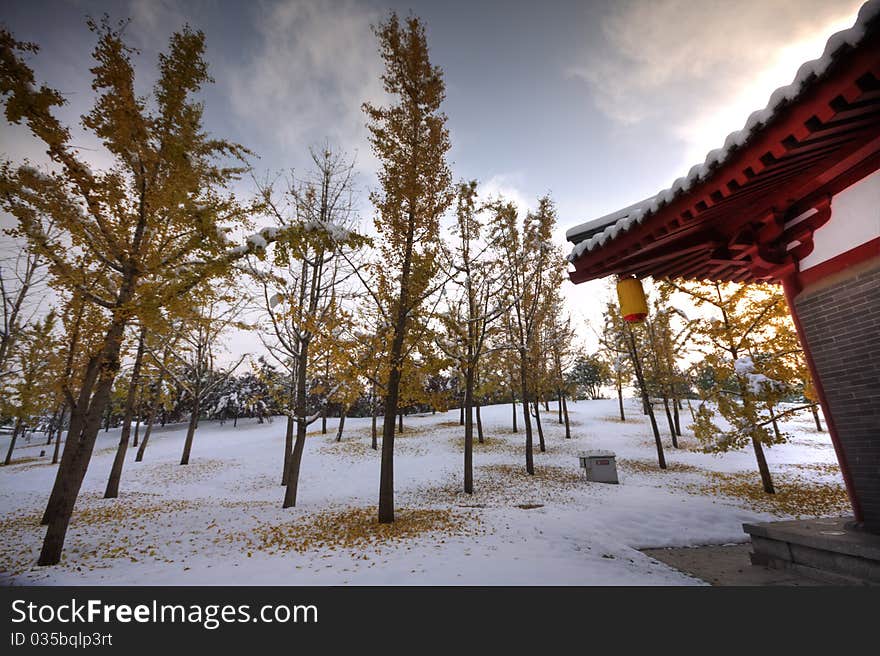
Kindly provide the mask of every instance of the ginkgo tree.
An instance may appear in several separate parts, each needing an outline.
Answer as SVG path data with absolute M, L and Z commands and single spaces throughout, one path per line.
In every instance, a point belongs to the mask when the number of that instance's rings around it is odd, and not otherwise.
M 96 38 L 92 87 L 95 98 L 92 109 L 82 117 L 81 127 L 97 140 L 110 162 L 102 171 L 93 171 L 76 147 L 73 130 L 58 119 L 55 112 L 67 101 L 59 91 L 38 83 L 28 61 L 38 46 L 16 40 L 7 30 L 0 30 L 0 93 L 7 122 L 24 125 L 35 140 L 44 144 L 51 169 L 45 174 L 26 163 L 4 162 L 0 168 L 0 203 L 16 220 L 16 234 L 26 239 L 31 250 L 47 260 L 54 287 L 81 295 L 83 299 L 108 311 L 99 348 L 89 360 L 77 390 L 68 401 L 71 407 L 68 435 L 47 514 L 50 522 L 38 563 L 47 566 L 59 562 L 66 533 L 119 366 L 124 332 L 135 318 L 148 325 L 162 307 L 179 300 L 197 285 L 227 271 L 231 264 L 251 253 L 263 251 L 279 234 L 276 229 L 258 232 L 241 246 L 231 247 L 223 227 L 245 227 L 250 211 L 231 194 L 230 186 L 245 169 L 246 149 L 232 142 L 208 136 L 203 126 L 204 105 L 198 94 L 211 80 L 204 57 L 205 35 L 186 27 L 172 35 L 166 52 L 159 54 L 157 80 L 148 96 L 136 95 L 133 51 L 124 41 L 125 23 L 113 25 L 107 20 L 88 23 Z
M 190 415 L 180 465 L 188 465 L 196 431 L 205 400 L 231 376 L 248 354 L 240 354 L 234 362 L 222 369 L 217 362 L 217 348 L 221 334 L 233 327 L 245 327 L 238 319 L 244 300 L 226 290 L 201 285 L 193 296 L 197 302 L 183 313 L 170 318 L 164 332 L 172 334 L 177 340 L 178 347 L 170 352 L 170 366 L 165 363 L 164 359 L 151 352 L 154 362 L 170 380 L 186 393 L 190 403 Z
M 608 302 L 603 315 L 604 327 L 602 341 L 604 347 L 611 353 L 615 353 L 615 360 L 625 355 L 634 376 L 644 412 L 648 416 L 655 444 L 659 468 L 667 469 L 664 449 L 650 397 L 650 393 L 643 366 L 644 358 L 644 349 L 639 349 L 639 344 L 647 341 L 645 326 L 634 327 L 624 320 L 616 303 Z M 618 393 L 621 415 L 623 418 L 623 407 L 622 392 L 619 386 Z M 623 349 L 622 354 L 619 349 Z
M 567 399 L 571 390 L 566 374 L 574 364 L 575 354 L 576 331 L 572 325 L 570 316 L 564 316 L 563 304 L 558 285 L 551 293 L 549 308 L 545 322 L 542 343 L 548 358 L 548 379 L 549 387 L 557 396 L 557 405 L 558 423 L 565 425 L 565 438 L 571 438 L 571 425 L 568 409 Z M 561 277 L 563 271 L 559 270 L 557 275 Z
M 15 343 L 23 329 L 30 324 L 40 310 L 40 298 L 45 296 L 44 289 L 47 276 L 47 261 L 38 252 L 29 248 L 26 242 L 9 239 L 13 253 L 0 258 L 0 377 L 8 375 L 10 371 L 8 364 L 13 355 Z M 46 232 L 52 232 L 51 220 L 45 222 Z
M 773 494 L 775 489 L 763 449 L 786 440 L 784 435 L 775 433 L 767 428 L 774 418 L 761 409 L 784 383 L 769 376 L 761 368 L 757 354 L 770 352 L 776 331 L 775 323 L 788 315 L 784 294 L 778 285 L 683 281 L 677 280 L 670 283 L 675 289 L 688 295 L 698 309 L 704 310 L 708 316 L 693 324 L 694 341 L 703 349 L 705 356 L 702 364 L 713 372 L 713 376 L 701 390 L 703 401 L 695 413 L 694 432 L 708 451 L 722 452 L 752 444 L 764 492 Z M 716 414 L 720 414 L 731 428 L 725 430 L 716 423 Z
M 509 283 L 503 292 L 507 307 L 505 343 L 516 361 L 518 391 L 522 402 L 525 433 L 525 449 L 526 471 L 534 475 L 532 410 L 536 400 L 534 379 L 538 371 L 536 344 L 539 340 L 543 323 L 550 307 L 551 296 L 549 292 L 552 287 L 548 284 L 564 266 L 564 261 L 551 241 L 552 232 L 556 222 L 556 209 L 549 195 L 538 199 L 537 209 L 527 213 L 520 225 L 516 205 L 500 199 L 491 204 L 490 239 L 496 250 L 500 265 L 506 269 Z
M 0 402 L 0 411 L 15 418 L 14 428 L 3 464 L 10 465 L 17 438 L 30 427 L 36 417 L 51 411 L 56 396 L 55 391 L 56 379 L 60 364 L 58 356 L 59 339 L 56 331 L 57 315 L 52 309 L 46 316 L 25 326 L 18 334 L 12 358 L 13 374 L 5 376 L 0 391 L 2 398 Z
M 344 305 L 350 293 L 346 283 L 353 276 L 350 264 L 356 252 L 370 242 L 353 229 L 353 163 L 343 155 L 326 148 L 311 151 L 313 171 L 301 180 L 293 179 L 283 192 L 277 192 L 272 184 L 262 185 L 261 194 L 267 211 L 278 226 L 286 226 L 286 233 L 277 243 L 268 268 L 251 267 L 250 272 L 260 285 L 266 320 L 263 327 L 264 343 L 277 362 L 285 368 L 289 383 L 281 403 L 288 417 L 282 479 L 285 486 L 284 508 L 296 505 L 300 470 L 308 426 L 322 416 L 327 405 L 343 385 L 353 384 L 347 370 L 349 347 L 341 337 L 349 331 L 352 314 Z M 336 370 L 336 383 L 315 388 L 319 365 Z M 320 400 L 310 404 L 310 392 L 316 392 Z
M 456 239 L 452 246 L 452 265 L 455 275 L 453 279 L 459 289 L 459 297 L 449 300 L 446 312 L 440 314 L 439 319 L 444 328 L 444 338 L 436 341 L 437 345 L 449 358 L 458 363 L 464 382 L 464 397 L 463 404 L 465 421 L 464 442 L 464 492 L 473 494 L 473 445 L 475 392 L 481 360 L 488 347 L 488 339 L 497 322 L 507 309 L 502 292 L 507 284 L 507 278 L 489 246 L 481 237 L 485 229 L 477 203 L 477 182 L 471 181 L 457 185 L 456 220 L 453 228 Z
M 383 388 L 383 419 L 378 518 L 380 523 L 394 522 L 394 438 L 403 369 L 407 356 L 407 337 L 416 317 L 431 296 L 438 291 L 440 219 L 453 200 L 451 176 L 445 157 L 450 145 L 445 116 L 439 109 L 446 93 L 442 71 L 430 61 L 424 23 L 414 15 L 402 20 L 393 12 L 374 28 L 385 69 L 381 79 L 390 103 L 384 107 L 365 102 L 363 109 L 367 115 L 370 145 L 379 163 L 379 188 L 370 194 L 376 210 L 374 222 L 378 237 L 378 258 L 374 280 L 367 286 L 386 327 L 387 380 Z
M 120 433 L 120 438 L 111 471 L 105 491 L 104 498 L 118 498 L 119 488 L 123 468 L 131 434 L 131 426 L 134 414 L 138 391 L 140 387 L 140 372 L 144 357 L 146 336 L 148 331 L 146 326 L 139 326 L 135 340 L 137 344 L 131 372 L 127 383 L 123 411 L 123 424 Z
M 169 332 L 158 333 L 154 327 L 153 332 L 146 335 L 145 347 L 149 355 L 143 365 L 145 371 L 141 376 L 147 381 L 145 398 L 146 410 L 146 424 L 144 433 L 137 450 L 135 460 L 140 463 L 144 457 L 158 413 L 169 405 L 171 395 L 168 388 L 169 380 L 165 372 L 172 364 L 172 359 L 180 337 L 169 327 Z

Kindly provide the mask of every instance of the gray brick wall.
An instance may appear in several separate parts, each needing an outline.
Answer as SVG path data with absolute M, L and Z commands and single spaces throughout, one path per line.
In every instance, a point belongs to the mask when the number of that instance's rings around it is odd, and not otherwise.
M 866 529 L 880 533 L 880 262 L 868 269 L 815 291 L 806 290 L 794 300 L 803 330 L 824 388 L 830 411 L 845 455 L 855 491 L 863 511 Z

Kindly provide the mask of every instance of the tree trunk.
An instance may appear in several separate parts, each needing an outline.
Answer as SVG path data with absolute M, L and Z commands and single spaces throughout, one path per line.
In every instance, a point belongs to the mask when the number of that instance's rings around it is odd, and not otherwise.
M 540 417 L 540 402 L 536 400 L 534 405 L 535 411 L 535 415 L 536 425 L 539 437 L 539 446 L 541 453 L 546 452 L 546 449 L 542 425 Z
M 476 406 L 476 417 L 478 437 L 478 441 L 481 445 L 485 442 L 484 437 L 483 426 L 481 418 L 481 405 L 479 401 L 477 401 Z
M 825 432 L 821 423 L 817 405 L 811 405 L 811 410 L 816 426 L 817 432 Z
M 647 413 L 649 417 L 655 441 L 658 458 L 658 464 L 661 469 L 666 469 L 667 467 L 659 431 L 644 379 L 635 339 L 631 327 L 627 326 L 627 332 L 629 339 L 631 358 L 642 398 L 643 408 L 647 408 Z
M 563 418 L 563 414 L 562 403 L 563 405 L 562 396 L 563 396 L 561 390 L 557 390 L 558 420 L 558 424 L 564 424 Z
M 460 412 L 459 425 L 464 427 L 465 423 L 465 404 L 463 399 L 460 408 Z
M 155 419 L 156 411 L 156 406 L 151 406 L 150 413 L 147 418 L 147 422 L 145 432 L 143 438 L 136 454 L 135 462 L 140 462 L 142 461 L 148 441 L 152 431 Z
M 289 465 L 287 483 L 282 508 L 294 507 L 296 505 L 298 489 L 298 484 L 302 458 L 306 437 L 307 427 L 304 415 L 300 415 L 296 423 L 296 437 L 290 458 Z
M 286 490 L 282 506 L 284 508 L 294 507 L 296 505 L 298 489 L 298 482 L 306 436 L 307 427 L 305 421 L 297 421 L 296 437 L 290 460 L 290 465 Z
M 403 414 L 401 411 L 398 415 L 398 433 L 403 433 L 404 429 L 403 418 Z
M 22 425 L 22 420 L 19 416 L 16 421 L 7 453 L 5 458 L 4 465 L 8 465 L 11 463 L 13 451 Z
M 58 427 L 55 438 L 55 443 L 53 453 L 52 464 L 57 464 L 59 460 L 61 438 L 63 430 L 66 411 L 66 405 L 63 405 L 61 409 Z
M 137 351 L 133 367 L 123 415 L 123 424 L 120 435 L 120 439 L 105 491 L 104 498 L 117 498 L 119 493 L 119 486 L 130 437 L 132 420 L 139 381 L 140 369 L 143 358 L 147 328 L 143 327 L 140 332 Z
M 302 456 L 306 443 L 306 431 L 308 428 L 305 421 L 305 417 L 301 415 L 297 418 L 296 427 L 296 440 L 293 444 L 293 451 L 290 455 L 290 470 L 287 475 L 287 486 L 284 491 L 284 500 L 280 507 L 284 508 L 290 508 L 296 505 L 296 495 L 299 488 L 299 472 L 302 461 Z
M 567 406 L 567 400 L 565 395 L 563 393 L 562 397 L 562 402 L 563 412 L 565 427 L 565 439 L 571 439 L 570 426 L 570 420 L 568 411 Z
M 346 408 L 342 410 L 339 421 L 337 434 L 336 439 L 337 443 L 341 441 L 343 433 L 344 425 L 348 409 Z
M 294 435 L 295 423 L 294 418 L 288 414 L 285 435 L 285 446 L 281 484 L 282 486 L 286 486 L 289 480 L 290 462 L 294 441 Z
M 750 435 L 764 491 L 768 494 L 774 494 L 775 490 L 773 485 L 771 476 L 760 439 L 758 429 L 753 429 Z M 755 408 L 749 395 L 749 391 L 744 381 L 741 376 L 737 375 L 737 379 L 745 416 L 754 421 L 758 416 L 757 408 Z M 731 351 L 734 361 L 736 361 L 737 354 L 735 350 Z
M 682 435 L 680 424 L 680 417 L 679 410 L 680 400 L 676 398 L 673 398 L 673 418 L 674 422 L 675 432 L 678 437 Z
M 295 507 L 297 499 L 299 477 L 307 430 L 307 393 L 306 386 L 307 382 L 309 341 L 304 339 L 299 342 L 299 352 L 300 356 L 297 362 L 296 391 L 295 399 L 296 431 L 296 436 L 290 458 L 288 469 L 287 481 L 282 508 Z
M 375 385 L 373 382 L 371 416 L 371 448 L 374 450 L 378 450 L 378 433 L 377 426 L 378 406 Z
M 529 401 L 527 372 L 526 368 L 527 356 L 525 349 L 520 349 L 520 380 L 523 411 L 523 417 L 526 436 L 526 470 L 529 475 L 534 475 L 533 446 L 533 439 L 530 412 L 528 407 Z
M 391 356 L 392 366 L 390 372 L 384 407 L 380 476 L 378 519 L 379 523 L 390 523 L 394 521 L 393 455 L 394 436 L 401 375 L 400 369 L 403 340 L 402 330 L 398 330 L 392 345 Z
M 771 476 L 761 443 L 753 433 L 752 437 L 752 442 L 761 478 L 764 491 L 768 494 L 774 494 L 775 492 Z
M 781 442 L 783 438 L 776 418 L 775 409 L 773 405 L 769 403 L 766 403 L 771 419 L 771 423 L 773 427 L 774 433 L 776 440 Z
M 626 421 L 624 409 L 624 403 L 622 391 L 622 383 L 618 377 L 617 386 L 616 384 L 618 397 L 620 418 L 622 422 Z
M 463 407 L 465 411 L 464 452 L 464 492 L 468 494 L 473 493 L 473 407 L 474 372 L 473 367 L 467 366 L 465 373 L 465 397 Z
M 72 470 L 76 451 L 80 442 L 85 418 L 85 409 L 96 386 L 100 362 L 100 355 L 95 355 L 89 359 L 76 405 L 71 408 L 71 415 L 64 447 L 62 451 L 60 463 L 49 499 L 41 521 L 41 525 L 48 525 L 51 519 L 57 512 L 62 491 L 62 483 Z
M 197 395 L 195 396 L 193 403 L 193 407 L 188 426 L 182 457 L 179 465 L 188 465 L 189 462 L 194 435 L 198 424 L 198 417 L 200 409 L 200 403 Z M 197 388 L 197 394 L 200 392 Z
M 513 395 L 511 404 L 512 408 L 512 433 L 518 433 L 517 420 L 516 399 Z
M 119 355 L 127 319 L 124 315 L 118 315 L 113 318 L 104 341 L 100 354 L 91 360 L 84 379 L 78 411 L 82 418 L 74 422 L 73 417 L 56 479 L 58 491 L 54 501 L 50 496 L 50 504 L 44 517 L 49 523 L 37 565 L 54 565 L 60 561 L 67 529 L 94 447 L 103 413 L 109 403 L 113 381 L 119 369 Z M 134 281 L 130 279 L 124 283 L 117 302 L 118 307 L 124 307 L 130 302 L 133 289 Z M 86 401 L 90 401 L 85 413 Z
M 401 276 L 401 291 L 398 303 L 394 334 L 389 354 L 390 366 L 388 384 L 386 388 L 383 422 L 378 515 L 378 523 L 392 523 L 394 519 L 394 474 L 393 463 L 395 427 L 395 420 L 398 413 L 399 394 L 402 374 L 404 345 L 407 316 L 407 306 L 409 302 L 408 287 L 411 263 L 412 245 L 412 233 L 408 237 L 407 250 Z
M 321 423 L 322 427 L 321 430 L 322 434 L 327 434 L 327 413 L 326 408 L 322 413 L 321 419 Z
M 132 447 L 134 448 L 138 447 L 139 441 L 139 431 L 141 423 L 141 413 L 140 408 L 138 411 L 132 443 Z
M 668 397 L 664 394 L 662 398 L 669 429 L 671 434 L 672 442 L 674 448 L 678 448 L 677 436 L 676 433 L 673 419 L 670 410 Z

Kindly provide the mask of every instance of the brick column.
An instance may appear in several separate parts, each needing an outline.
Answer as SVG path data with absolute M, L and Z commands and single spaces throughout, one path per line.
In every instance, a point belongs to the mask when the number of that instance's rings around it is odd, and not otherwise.
M 856 515 L 866 530 L 880 534 L 880 257 L 831 275 L 811 285 L 795 295 L 787 289 L 801 338 L 812 362 L 815 377 L 819 379 L 824 409 L 828 415 L 829 430 L 833 435 Z

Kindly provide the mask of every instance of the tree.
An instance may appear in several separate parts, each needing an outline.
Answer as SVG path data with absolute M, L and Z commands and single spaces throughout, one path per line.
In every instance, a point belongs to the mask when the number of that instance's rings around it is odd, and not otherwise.
M 545 344 L 549 347 L 549 355 L 551 360 L 553 385 L 557 396 L 558 408 L 558 420 L 560 424 L 565 423 L 565 438 L 571 438 L 570 422 L 567 404 L 567 397 L 572 393 L 573 388 L 567 379 L 567 374 L 571 366 L 574 355 L 574 343 L 576 335 L 568 315 L 563 321 L 562 308 L 562 302 L 557 293 L 552 312 L 546 328 Z
M 606 348 L 613 350 L 618 349 L 621 341 L 633 372 L 642 401 L 644 412 L 648 415 L 654 437 L 658 460 L 658 466 L 662 469 L 666 469 L 665 455 L 650 397 L 650 393 L 643 366 L 644 350 L 639 348 L 639 341 L 643 342 L 647 339 L 645 327 L 636 328 L 624 321 L 617 306 L 613 303 L 608 303 L 603 315 L 605 326 L 604 334 L 609 336 L 608 341 L 604 342 Z M 619 399 L 621 410 L 623 416 L 622 394 L 619 389 Z M 638 336 L 636 331 L 641 331 Z
M 369 403 L 371 418 L 371 448 L 378 451 L 378 417 L 381 400 L 384 396 L 385 385 L 389 379 L 389 371 L 387 351 L 388 342 L 387 338 L 388 326 L 385 322 L 381 308 L 367 299 L 361 299 L 367 301 L 359 304 L 356 311 L 361 321 L 350 326 L 352 347 L 349 353 L 351 367 L 367 380 L 369 387 Z
M 140 382 L 140 373 L 144 355 L 145 342 L 147 334 L 147 328 L 143 325 L 138 332 L 136 352 L 132 369 L 126 392 L 123 413 L 123 422 L 120 434 L 120 438 L 111 471 L 105 491 L 104 498 L 117 498 L 118 496 L 120 482 L 130 437 L 131 429 Z
M 285 486 L 284 509 L 296 505 L 300 469 L 308 426 L 319 418 L 337 390 L 338 384 L 318 384 L 319 372 L 327 368 L 339 368 L 348 358 L 346 345 L 341 339 L 351 321 L 351 316 L 342 305 L 347 296 L 344 284 L 352 275 L 349 263 L 354 252 L 369 242 L 353 230 L 353 163 L 326 147 L 321 151 L 311 150 L 314 167 L 311 176 L 299 181 L 291 180 L 286 192 L 278 199 L 271 185 L 262 186 L 262 197 L 271 216 L 277 223 L 288 227 L 285 237 L 277 243 L 270 271 L 251 270 L 262 286 L 264 307 L 268 320 L 264 328 L 264 341 L 275 360 L 285 367 L 289 382 L 281 404 L 288 418 L 282 479 Z M 340 374 L 340 380 L 349 378 Z
M 167 377 L 164 370 L 172 366 L 172 355 L 175 351 L 179 338 L 171 332 L 167 334 L 158 334 L 154 329 L 154 333 L 148 333 L 146 339 L 146 349 L 150 356 L 143 364 L 145 370 L 144 379 L 148 380 L 146 428 L 143 437 L 136 453 L 136 462 L 142 462 L 149 441 L 157 414 L 161 408 L 163 412 L 170 406 L 171 392 L 167 386 Z
M 210 137 L 202 128 L 204 105 L 194 97 L 210 79 L 204 57 L 204 34 L 186 28 L 172 35 L 167 52 L 159 55 L 159 77 L 149 98 L 136 96 L 132 50 L 123 41 L 124 23 L 114 27 L 106 20 L 99 24 L 89 20 L 89 27 L 97 36 L 92 73 L 96 99 L 92 110 L 82 118 L 82 126 L 97 137 L 113 164 L 100 174 L 85 164 L 72 142 L 71 130 L 55 117 L 55 109 L 67 102 L 59 91 L 35 84 L 35 74 L 23 57 L 37 51 L 37 45 L 16 41 L 10 33 L 0 29 L 0 86 L 7 122 L 26 125 L 33 137 L 44 144 L 54 170 L 49 175 L 35 174 L 33 167 L 5 162 L 0 169 L 0 203 L 17 220 L 16 235 L 26 239 L 31 250 L 47 260 L 54 288 L 80 294 L 88 302 L 108 310 L 101 346 L 88 362 L 78 391 L 72 395 L 69 433 L 48 507 L 49 526 L 38 563 L 45 566 L 59 562 L 66 532 L 119 367 L 123 336 L 133 318 L 149 326 L 160 308 L 183 300 L 187 292 L 202 282 L 225 272 L 232 263 L 251 253 L 262 252 L 278 233 L 261 231 L 239 247 L 229 248 L 222 224 L 244 225 L 251 210 L 240 205 L 229 192 L 229 185 L 241 175 L 247 151 L 235 143 Z M 52 222 L 58 234 L 47 232 L 43 216 Z
M 381 523 L 394 522 L 394 491 L 393 468 L 395 421 L 398 410 L 401 376 L 407 354 L 405 344 L 415 316 L 435 290 L 434 283 L 438 269 L 437 256 L 440 242 L 439 219 L 452 202 L 451 175 L 444 158 L 450 146 L 445 116 L 439 110 L 445 94 L 442 71 L 430 63 L 424 24 L 414 15 L 402 22 L 393 11 L 375 30 L 385 68 L 382 80 L 385 92 L 395 100 L 382 108 L 365 102 L 371 147 L 380 164 L 379 179 L 381 189 L 370 194 L 377 211 L 374 222 L 380 239 L 381 270 L 378 274 L 378 291 L 372 294 L 388 328 L 388 378 L 384 388 L 384 408 L 378 518 Z
M 61 400 L 52 464 L 57 464 L 59 459 L 62 429 L 65 423 L 65 417 L 74 397 L 74 390 L 80 387 L 82 378 L 85 374 L 88 362 L 98 349 L 102 335 L 101 331 L 106 313 L 103 308 L 85 301 L 80 294 L 73 293 L 63 302 L 60 317 L 64 332 L 59 355 L 64 364 L 59 373 L 57 393 Z M 47 515 L 42 520 L 43 525 L 49 520 Z M 53 497 L 57 494 L 53 487 Z
M 508 282 L 496 259 L 490 257 L 489 246 L 481 242 L 482 225 L 477 208 L 477 182 L 461 182 L 457 187 L 456 221 L 454 231 L 458 238 L 452 249 L 452 266 L 455 272 L 454 280 L 460 290 L 460 296 L 440 318 L 445 330 L 445 339 L 437 343 L 447 356 L 458 363 L 464 382 L 464 395 L 463 406 L 465 419 L 464 460 L 464 491 L 469 494 L 473 493 L 473 441 L 475 392 L 480 364 L 487 346 L 487 341 L 494 324 L 506 312 L 501 293 Z
M 217 294 L 215 290 L 202 287 L 201 292 L 194 295 L 196 306 L 180 317 L 180 321 L 170 329 L 179 340 L 180 349 L 171 352 L 172 366 L 165 366 L 160 358 L 154 356 L 154 362 L 161 367 L 166 376 L 185 392 L 191 404 L 190 417 L 181 458 L 180 465 L 188 465 L 195 434 L 200 416 L 206 399 L 229 379 L 247 355 L 242 354 L 236 363 L 224 369 L 217 367 L 215 357 L 216 350 L 220 335 L 230 327 L 244 327 L 236 320 L 243 304 L 241 300 L 227 294 Z
M 825 432 L 820 419 L 819 411 L 820 407 L 818 395 L 806 362 L 805 357 L 800 356 L 798 366 L 798 374 L 802 384 L 802 388 L 804 399 L 810 403 L 810 408 L 818 432 Z
M 34 418 L 39 415 L 53 412 L 55 395 L 54 388 L 60 363 L 57 356 L 58 339 L 55 333 L 57 317 L 54 311 L 50 311 L 43 319 L 26 326 L 17 334 L 17 343 L 14 352 L 14 361 L 15 375 L 3 379 L 13 378 L 11 384 L 4 384 L 0 390 L 3 394 L 2 411 L 15 417 L 15 424 L 3 465 L 10 465 L 17 438 L 22 431 L 26 431 Z
M 516 205 L 500 200 L 492 204 L 494 216 L 491 223 L 491 240 L 497 250 L 501 265 L 507 269 L 509 284 L 506 290 L 506 301 L 509 309 L 506 322 L 508 347 L 515 356 L 518 378 L 518 389 L 522 403 L 526 440 L 525 446 L 526 470 L 530 475 L 534 474 L 531 404 L 538 402 L 534 391 L 534 378 L 537 369 L 536 344 L 541 334 L 541 328 L 552 299 L 547 291 L 555 288 L 547 281 L 558 279 L 556 271 L 562 269 L 564 262 L 550 240 L 556 220 L 555 206 L 548 195 L 538 199 L 537 210 L 526 214 L 521 228 L 518 223 Z
M 650 383 L 654 392 L 662 401 L 674 447 L 678 447 L 677 437 L 681 435 L 678 401 L 687 387 L 686 379 L 678 366 L 678 362 L 691 338 L 694 322 L 687 317 L 683 311 L 673 305 L 672 294 L 675 289 L 670 283 L 662 282 L 657 287 L 658 294 L 652 299 L 653 308 L 646 321 L 648 340 L 646 346 L 650 356 Z
M 330 400 L 339 408 L 339 420 L 336 439 L 337 442 L 341 441 L 344 429 L 345 421 L 351 409 L 362 396 L 362 390 L 359 378 L 354 370 L 347 366 L 347 362 L 340 362 L 343 366 L 340 371 L 334 372 L 334 379 L 337 383 L 334 393 Z
M 676 374 L 675 363 L 670 353 L 672 346 L 671 328 L 667 308 L 654 298 L 652 313 L 643 322 L 644 330 L 639 333 L 641 340 L 639 349 L 643 356 L 642 364 L 644 380 L 650 396 L 661 399 L 666 417 L 673 448 L 678 448 L 676 423 L 670 408 L 670 399 L 674 393 Z
M 14 244 L 15 254 L 0 262 L 0 376 L 7 376 L 10 372 L 8 364 L 14 353 L 15 342 L 24 326 L 29 324 L 39 309 L 39 303 L 33 304 L 33 297 L 41 291 L 46 278 L 46 260 L 37 252 L 30 250 L 25 242 L 23 249 L 18 243 Z M 33 168 L 30 173 L 38 178 L 40 174 Z M 53 231 L 50 223 L 45 229 L 49 232 Z M 14 235 L 14 230 L 6 232 Z
M 577 358 L 568 376 L 569 382 L 583 395 L 587 398 L 595 400 L 601 398 L 601 388 L 612 380 L 607 362 L 595 354 L 588 354 Z
M 673 281 L 672 287 L 690 296 L 697 307 L 711 312 L 714 317 L 694 323 L 694 337 L 705 352 L 703 366 L 711 369 L 713 375 L 701 395 L 703 400 L 696 413 L 694 433 L 702 441 L 705 450 L 722 452 L 752 444 L 764 491 L 770 495 L 775 491 L 763 448 L 784 441 L 784 437 L 766 429 L 773 420 L 772 410 L 768 420 L 761 408 L 780 387 L 780 383 L 759 370 L 760 360 L 756 354 L 771 350 L 772 339 L 776 331 L 774 324 L 788 312 L 784 296 L 778 285 L 763 284 L 707 283 Z M 722 430 L 715 421 L 716 413 L 721 415 L 730 426 L 730 430 Z
M 602 332 L 599 336 L 602 358 L 608 370 L 617 392 L 620 420 L 626 421 L 623 397 L 623 389 L 624 383 L 630 380 L 634 374 L 629 357 L 629 343 L 625 323 L 615 310 L 614 306 L 609 304 L 604 315 Z

